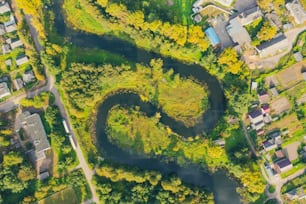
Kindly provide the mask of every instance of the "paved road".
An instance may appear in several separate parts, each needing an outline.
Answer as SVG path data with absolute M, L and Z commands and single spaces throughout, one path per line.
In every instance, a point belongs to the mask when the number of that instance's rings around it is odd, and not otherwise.
M 269 178 L 266 174 L 264 170 L 264 168 L 262 164 L 261 167 L 262 174 L 268 183 L 268 185 L 265 190 L 266 194 L 268 197 L 268 199 L 274 199 L 274 198 L 278 200 L 281 204 L 283 203 L 281 195 L 281 190 L 282 186 L 291 180 L 305 173 L 305 169 L 302 169 L 291 175 L 283 179 L 277 177 Z M 269 193 L 268 190 L 268 186 L 270 185 L 274 185 L 275 187 L 275 192 L 273 193 Z
M 21 99 L 27 97 L 33 97 L 44 91 L 49 91 L 53 93 L 55 97 L 55 104 L 58 106 L 62 116 L 66 121 L 68 126 L 71 131 L 71 134 L 76 144 L 76 149 L 75 149 L 77 156 L 79 160 L 79 166 L 83 169 L 85 176 L 90 188 L 92 195 L 92 199 L 85 201 L 86 204 L 93 203 L 100 203 L 96 193 L 95 187 L 91 184 L 92 176 L 94 175 L 94 171 L 90 169 L 86 162 L 82 151 L 76 140 L 75 135 L 72 130 L 73 130 L 67 113 L 62 102 L 59 94 L 55 86 L 54 87 L 55 82 L 54 78 L 48 74 L 47 68 L 45 67 L 46 74 L 47 78 L 46 81 L 47 83 L 42 87 L 20 95 L 12 97 L 3 103 L 0 104 L 0 111 L 7 112 L 15 108 Z M 39 54 L 43 48 L 40 44 L 38 40 L 38 36 L 36 30 L 31 24 L 30 20 L 31 16 L 26 16 L 26 21 L 29 25 L 32 37 L 34 41 L 35 47 Z

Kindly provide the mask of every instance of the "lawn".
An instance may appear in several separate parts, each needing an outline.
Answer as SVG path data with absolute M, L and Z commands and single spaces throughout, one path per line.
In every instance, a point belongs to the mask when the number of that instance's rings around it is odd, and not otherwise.
M 304 168 L 305 168 L 305 164 L 301 162 L 296 165 L 294 165 L 292 169 L 288 170 L 288 171 L 281 174 L 281 178 L 285 178 Z
M 297 118 L 296 114 L 294 113 L 285 116 L 279 120 L 272 123 L 271 125 L 267 126 L 267 131 L 271 131 L 274 129 L 282 129 L 286 128 L 289 130 L 289 134 L 291 137 L 297 132 L 303 130 L 303 127 L 301 123 Z
M 279 72 L 279 73 L 276 74 L 276 78 L 280 81 L 281 85 L 285 88 L 289 88 L 294 85 L 298 83 L 298 82 L 303 80 L 303 77 L 301 73 L 301 70 L 303 66 L 303 62 L 301 62 L 294 65 L 289 68 Z
M 295 86 L 286 91 L 286 92 L 289 96 L 296 97 L 294 98 L 298 99 L 306 93 L 306 81 L 303 81 L 301 82 Z
M 68 188 L 68 189 L 63 190 L 48 197 L 38 202 L 40 203 L 37 204 L 77 204 L 77 198 L 75 192 L 72 188 Z

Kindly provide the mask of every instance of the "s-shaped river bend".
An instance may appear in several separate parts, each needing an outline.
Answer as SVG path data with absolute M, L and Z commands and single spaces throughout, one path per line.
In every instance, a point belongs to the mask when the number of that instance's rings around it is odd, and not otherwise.
M 161 123 L 165 124 L 177 133 L 183 136 L 194 136 L 203 132 L 209 131 L 215 127 L 219 119 L 223 116 L 226 106 L 226 101 L 222 89 L 218 80 L 207 72 L 204 68 L 198 65 L 188 65 L 173 59 L 164 57 L 158 54 L 146 51 L 137 47 L 131 43 L 109 36 L 100 36 L 79 31 L 76 31 L 68 27 L 65 21 L 61 5 L 61 1 L 55 1 L 52 8 L 55 14 L 55 27 L 59 34 L 67 39 L 72 43 L 78 46 L 86 48 L 98 48 L 122 56 L 132 62 L 147 64 L 154 58 L 159 58 L 163 60 L 164 67 L 165 71 L 171 68 L 182 77 L 190 77 L 201 83 L 206 84 L 210 92 L 209 97 L 210 107 L 202 116 L 198 123 L 193 127 L 187 127 L 182 123 L 176 121 L 150 103 L 143 102 L 137 94 L 131 93 L 120 93 L 110 96 L 99 105 L 97 114 L 96 125 L 96 137 L 99 148 L 105 158 L 117 163 L 138 167 L 147 170 L 155 170 L 160 172 L 165 175 L 174 173 L 180 177 L 184 182 L 200 187 L 206 187 L 214 193 L 215 203 L 220 204 L 235 204 L 240 203 L 239 196 L 236 192 L 237 183 L 226 175 L 225 171 L 220 171 L 212 174 L 207 172 L 198 165 L 180 166 L 174 162 L 164 163 L 162 157 L 158 158 L 149 158 L 131 153 L 121 149 L 117 146 L 108 140 L 106 129 L 107 125 L 107 117 L 109 112 L 112 107 L 117 105 L 132 106 L 139 106 L 141 111 L 145 112 L 149 116 L 161 111 Z

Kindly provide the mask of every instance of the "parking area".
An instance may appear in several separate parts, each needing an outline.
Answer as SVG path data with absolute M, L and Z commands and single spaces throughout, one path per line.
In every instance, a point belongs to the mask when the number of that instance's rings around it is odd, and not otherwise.
M 231 39 L 226 30 L 226 27 L 228 23 L 228 19 L 222 16 L 218 16 L 216 19 L 214 27 L 215 31 L 219 37 L 221 41 L 221 47 L 222 49 L 233 46 L 234 44 Z

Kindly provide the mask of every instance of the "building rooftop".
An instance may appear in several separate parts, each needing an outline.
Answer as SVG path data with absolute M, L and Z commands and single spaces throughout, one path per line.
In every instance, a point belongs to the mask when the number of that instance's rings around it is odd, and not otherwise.
M 44 128 L 40 117 L 37 113 L 32 114 L 32 116 L 29 112 L 25 112 L 20 115 L 19 119 L 23 128 L 28 136 L 30 136 L 31 139 L 34 146 L 35 156 L 36 160 L 40 159 L 45 157 L 44 152 L 46 150 L 50 149 L 50 145 Z
M 28 62 L 29 60 L 27 56 L 23 55 L 19 56 L 16 58 L 16 62 L 17 66 L 19 66 Z
M 27 71 L 24 73 L 22 78 L 23 78 L 24 83 L 28 83 L 34 80 L 35 78 L 34 74 L 32 70 L 28 70 L 30 71 Z
M 243 12 L 238 16 L 239 21 L 243 27 L 244 26 L 245 26 L 251 23 L 257 19 L 263 16 L 263 15 L 260 9 L 258 8 L 260 7 L 256 7 L 246 10 Z
M 249 46 L 251 42 L 251 39 L 249 34 L 246 29 L 242 26 L 238 19 L 238 17 L 235 18 L 229 21 L 229 25 L 226 28 L 227 31 L 233 41 L 233 42 L 237 43 L 241 46 L 245 46 L 243 45 Z
M 220 44 L 221 40 L 220 42 L 220 39 L 212 27 L 209 27 L 209 28 L 205 30 L 205 33 L 209 39 L 212 45 L 215 46 L 219 44 Z
M 22 41 L 19 39 L 13 39 L 12 41 L 11 39 L 10 47 L 11 45 L 11 49 L 16 49 L 14 48 L 21 47 L 23 45 Z
M 284 159 L 277 161 L 276 164 L 277 165 L 281 168 L 284 168 L 292 164 L 291 163 L 287 158 L 284 158 Z
M 3 98 L 10 95 L 11 94 L 7 84 L 6 82 L 1 82 L 0 85 L 0 98 Z
M 286 7 L 290 13 L 294 18 L 294 19 L 297 24 L 301 24 L 305 22 L 306 20 L 306 13 L 303 8 L 299 1 L 298 0 L 294 0 L 290 3 L 288 3 L 287 2 Z
M 1 1 L 0 4 L 0 14 L 5 14 L 3 13 L 10 12 L 11 11 L 10 7 L 8 3 L 4 1 Z
M 16 90 L 21 90 L 19 89 L 23 88 L 23 82 L 21 78 L 17 78 L 13 80 L 13 83 Z
M 257 47 L 256 48 L 256 49 L 259 53 L 260 57 L 266 57 L 270 55 L 273 55 L 284 50 L 288 49 L 289 45 L 289 41 L 288 40 L 284 34 L 279 34 L 269 41 L 263 43 Z
M 256 109 L 250 112 L 249 113 L 248 115 L 252 118 L 255 118 L 262 115 L 262 111 L 260 109 Z
M 306 72 L 303 72 L 302 75 L 305 81 L 306 81 Z

